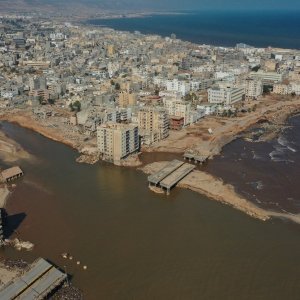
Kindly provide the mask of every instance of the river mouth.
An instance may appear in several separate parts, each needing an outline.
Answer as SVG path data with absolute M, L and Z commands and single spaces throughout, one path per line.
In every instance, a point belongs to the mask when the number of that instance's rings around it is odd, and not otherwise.
M 292 298 L 300 294 L 300 289 L 297 279 L 299 275 L 298 259 L 300 248 L 299 225 L 275 220 L 264 222 L 253 219 L 233 209 L 193 192 L 177 188 L 173 190 L 170 196 L 154 194 L 147 188 L 147 176 L 133 168 L 120 168 L 101 162 L 95 165 L 77 164 L 75 160 L 78 154 L 70 148 L 47 139 L 36 133 L 13 124 L 3 123 L 3 130 L 26 150 L 37 158 L 34 162 L 25 160 L 20 162 L 25 172 L 25 177 L 16 182 L 17 186 L 8 201 L 7 212 L 20 222 L 17 228 L 18 234 L 22 239 L 32 241 L 35 245 L 33 252 L 18 252 L 8 248 L 1 250 L 1 254 L 13 258 L 23 257 L 30 261 L 40 256 L 50 259 L 59 266 L 66 265 L 67 271 L 73 275 L 73 283 L 84 291 L 86 299 L 154 299 L 237 299 L 243 294 L 269 299 L 285 297 L 287 289 Z M 74 257 L 72 261 L 63 259 L 60 254 L 67 251 Z M 76 259 L 89 266 L 86 271 L 76 265 Z M 218 289 L 214 288 L 217 280 Z M 20 214 L 25 216 L 21 221 Z M 156 158 L 152 156 L 148 161 Z

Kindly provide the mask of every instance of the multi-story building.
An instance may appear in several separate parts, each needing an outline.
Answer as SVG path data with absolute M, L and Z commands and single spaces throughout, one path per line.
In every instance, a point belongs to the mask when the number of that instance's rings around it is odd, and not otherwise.
M 283 78 L 283 74 L 278 73 L 274 72 L 267 72 L 259 71 L 257 72 L 251 72 L 250 74 L 250 78 L 256 79 L 258 80 L 262 80 L 263 84 L 273 83 L 282 82 Z
M 228 87 L 226 88 L 214 87 L 209 89 L 208 90 L 208 101 L 209 103 L 218 104 L 223 104 L 230 105 L 243 100 L 245 95 L 245 88 L 243 87 Z
M 273 88 L 273 92 L 274 94 L 287 95 L 291 93 L 291 87 L 289 85 L 285 84 L 274 84 Z
M 169 116 L 182 117 L 184 120 L 184 125 L 188 125 L 190 122 L 190 117 L 191 105 L 189 102 L 181 101 L 183 100 L 170 99 L 166 98 L 163 102 L 164 102 L 164 106 L 166 109 L 169 115 Z
M 190 83 L 188 82 L 176 79 L 172 79 L 174 80 L 167 80 L 166 85 L 167 91 L 171 91 L 178 92 L 183 96 L 184 96 L 190 92 L 191 86 L 190 88 Z
M 293 82 L 290 84 L 291 88 L 291 92 L 297 94 L 295 95 L 300 95 L 300 82 Z
M 130 154 L 138 151 L 139 147 L 139 141 L 138 126 L 131 124 L 122 124 L 110 122 L 105 124 L 98 126 L 97 131 L 97 143 L 98 149 L 104 160 L 115 163 L 115 164 L 119 164 L 121 160 L 125 158 Z
M 138 115 L 138 123 L 140 134 L 142 137 L 142 143 L 148 145 L 159 141 L 165 138 L 169 135 L 169 120 L 167 112 L 165 109 L 157 107 L 144 107 L 139 110 Z
M 136 105 L 137 101 L 136 96 L 136 94 L 128 92 L 123 91 L 119 93 L 119 106 L 122 107 L 132 106 Z
M 260 96 L 261 96 L 263 92 L 263 88 L 262 81 L 249 78 L 249 79 L 246 80 L 245 85 L 245 92 L 246 98 L 251 99 L 256 99 Z

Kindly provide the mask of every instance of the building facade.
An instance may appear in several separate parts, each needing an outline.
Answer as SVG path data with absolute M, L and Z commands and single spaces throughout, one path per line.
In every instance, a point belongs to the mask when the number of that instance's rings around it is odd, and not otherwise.
M 230 105 L 243 100 L 245 95 L 245 88 L 243 87 L 229 87 L 225 88 L 216 87 L 208 89 L 208 102 L 214 104 L 223 104 Z
M 139 139 L 138 126 L 131 124 L 122 124 L 111 122 L 104 124 L 98 126 L 97 131 L 97 144 L 99 152 L 102 156 L 104 160 L 118 164 L 123 159 L 129 155 L 139 150 Z
M 169 120 L 167 112 L 165 109 L 157 107 L 144 107 L 139 110 L 138 115 L 138 123 L 140 134 L 142 137 L 142 143 L 148 145 L 159 141 L 169 136 Z
M 251 99 L 256 99 L 263 94 L 263 85 L 261 80 L 249 79 L 247 79 L 245 83 L 245 92 L 246 98 Z

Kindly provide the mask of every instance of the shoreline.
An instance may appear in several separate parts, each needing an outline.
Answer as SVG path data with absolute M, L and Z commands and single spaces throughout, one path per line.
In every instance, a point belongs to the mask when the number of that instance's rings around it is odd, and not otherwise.
M 300 225 L 300 214 L 284 213 L 277 212 L 261 208 L 239 194 L 231 184 L 227 184 L 220 178 L 218 178 L 206 172 L 198 170 L 194 170 L 184 178 L 176 184 L 179 188 L 188 189 L 205 196 L 212 201 L 216 201 L 229 206 L 239 211 L 244 213 L 253 218 L 263 221 L 267 221 L 273 218 L 280 218 L 290 220 Z M 148 164 L 142 168 L 138 168 L 145 174 L 152 174 L 163 168 L 169 161 L 162 161 Z M 154 192 L 159 193 L 158 188 L 154 189 L 149 188 Z
M 11 193 L 8 188 L 6 184 L 1 184 L 0 187 L 0 208 L 5 208 L 6 204 L 10 194 L 11 194 Z
M 277 128 L 283 128 L 288 118 L 300 113 L 300 97 L 293 99 L 288 98 L 280 102 L 280 98 L 272 95 L 262 99 L 256 112 L 252 112 L 235 118 L 228 118 L 213 116 L 208 116 L 203 120 L 179 131 L 172 132 L 168 138 L 144 149 L 144 152 L 158 152 L 181 153 L 188 151 L 211 159 L 222 152 L 223 147 L 240 137 L 240 135 L 248 129 L 258 124 L 265 122 L 275 125 Z M 207 129 L 212 129 L 213 133 L 209 134 Z
M 85 26 L 94 27 L 102 27 L 111 29 L 117 31 L 130 32 L 134 31 L 130 29 L 118 29 L 111 24 L 94 24 L 93 21 L 121 20 L 124 19 L 144 19 L 162 15 L 170 16 L 183 15 L 188 15 L 193 14 L 193 11 L 189 11 L 173 12 L 145 12 L 128 14 L 128 16 L 122 16 L 127 14 L 126 13 L 122 14 L 121 13 L 114 16 L 103 17 L 99 17 L 91 16 L 82 18 L 81 22 L 78 23 Z M 182 42 L 189 43 L 200 46 L 201 45 L 209 45 L 215 47 L 219 47 L 234 48 L 238 42 L 246 42 L 242 40 L 244 39 L 229 44 L 226 42 L 209 40 L 208 42 L 203 41 L 193 38 L 182 37 L 178 39 Z M 247 42 L 245 43 L 257 48 L 266 48 L 270 47 L 274 49 L 281 49 L 295 51 L 299 51 L 300 47 L 298 46 L 271 45 L 270 43 L 264 44 L 260 44 L 256 41 L 257 42 Z M 151 33 L 147 32 L 142 32 L 142 29 L 136 29 L 136 31 L 140 31 L 144 35 L 148 35 L 150 34 L 157 35 L 163 38 L 169 36 L 157 31 Z M 213 10 L 205 10 L 201 12 L 210 12 Z
M 178 132 L 173 132 L 174 136 L 161 141 L 147 149 L 143 149 L 142 153 L 148 153 L 146 152 L 176 154 L 183 153 L 189 149 L 207 156 L 210 160 L 215 156 L 220 154 L 224 146 L 241 136 L 247 129 L 266 122 L 275 126 L 271 128 L 271 133 L 280 131 L 285 126 L 287 119 L 300 113 L 300 97 L 292 99 L 287 99 L 284 101 L 274 101 L 269 105 L 265 104 L 256 111 L 237 118 L 222 118 L 215 116 L 210 116 L 193 125 Z M 207 196 L 215 200 L 229 205 L 251 216 L 262 220 L 266 220 L 273 216 L 288 218 L 300 224 L 300 217 L 296 215 L 268 211 L 260 208 L 238 194 L 232 185 L 225 184 L 223 179 L 214 177 L 210 174 L 198 170 L 193 172 L 184 179 L 178 185 L 179 187 L 186 188 Z M 37 121 L 32 119 L 32 115 L 23 115 L 7 114 L 0 116 L 0 120 L 10 122 L 38 133 L 51 140 L 62 143 L 78 151 L 80 155 L 76 160 L 77 162 L 90 163 L 95 163 L 99 161 L 93 152 L 89 153 L 87 145 L 80 144 L 77 138 L 76 143 L 66 137 L 62 131 L 58 134 L 56 129 L 50 128 L 43 126 Z M 139 156 L 131 157 L 120 165 L 123 167 L 134 167 L 138 170 L 146 169 L 152 164 L 161 165 L 161 163 L 150 160 L 150 164 L 141 160 Z M 206 130 L 214 124 L 216 128 L 211 136 Z M 272 99 L 277 97 L 272 96 L 266 99 Z M 193 135 L 193 131 L 199 133 Z M 223 126 L 219 126 L 222 121 Z M 179 134 L 182 138 L 177 138 Z

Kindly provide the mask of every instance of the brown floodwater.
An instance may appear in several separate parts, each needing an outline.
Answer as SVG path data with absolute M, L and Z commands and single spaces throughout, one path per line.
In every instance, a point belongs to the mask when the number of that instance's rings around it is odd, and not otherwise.
M 300 226 L 286 221 L 276 220 L 265 222 L 253 219 L 242 213 L 191 191 L 175 188 L 170 196 L 153 194 L 147 187 L 147 176 L 133 168 L 119 168 L 106 163 L 99 163 L 93 166 L 75 163 L 76 152 L 66 146 L 49 140 L 35 133 L 12 124 L 3 123 L 2 128 L 9 136 L 17 141 L 28 151 L 35 156 L 35 160 L 18 162 L 25 172 L 25 176 L 17 182 L 17 186 L 9 199 L 7 209 L 10 216 L 9 223 L 10 229 L 16 229 L 21 239 L 32 241 L 35 245 L 33 252 L 18 252 L 8 248 L 1 250 L 1 255 L 14 258 L 20 257 L 32 260 L 40 256 L 49 259 L 71 274 L 73 283 L 84 291 L 85 299 L 254 299 L 298 299 L 300 292 L 299 278 L 300 274 Z M 173 158 L 167 154 L 158 155 L 150 154 L 149 160 Z M 75 258 L 71 261 L 64 260 L 60 254 L 64 252 L 68 252 Z M 76 259 L 89 267 L 86 271 L 75 265 Z

